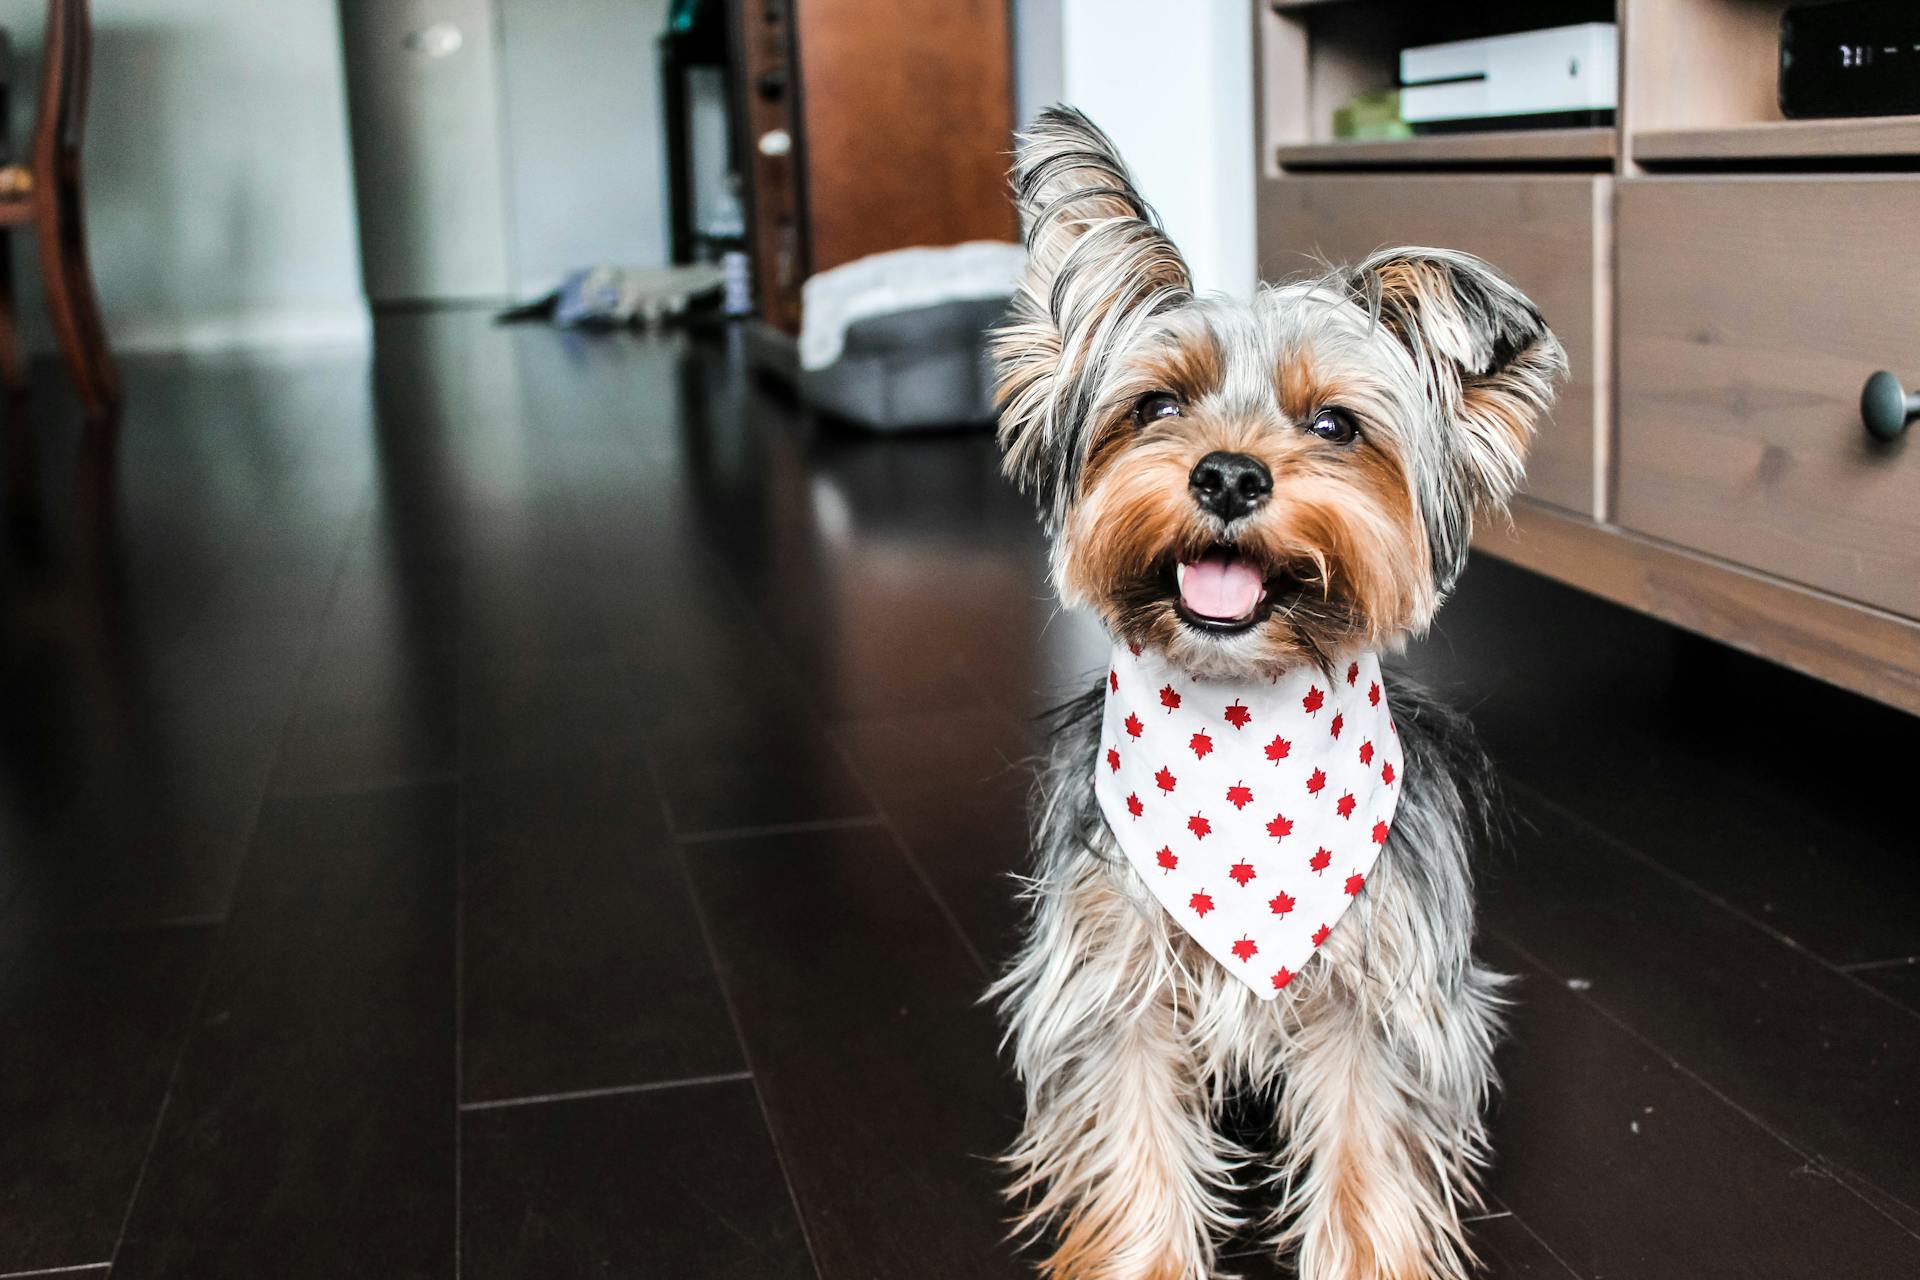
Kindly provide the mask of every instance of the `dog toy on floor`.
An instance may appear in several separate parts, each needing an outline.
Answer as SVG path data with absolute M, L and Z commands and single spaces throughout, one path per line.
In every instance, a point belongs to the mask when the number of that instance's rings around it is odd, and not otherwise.
M 1521 480 L 1527 447 L 1566 361 L 1534 305 L 1480 259 L 1439 249 L 1399 249 L 1237 302 L 1201 296 L 1107 138 L 1079 113 L 1055 107 L 1022 139 L 1013 176 L 1030 258 L 1011 318 L 994 340 L 1006 472 L 1037 498 L 1062 600 L 1095 610 L 1116 640 L 1102 684 L 1064 712 L 1041 783 L 1025 943 L 997 987 L 1028 1111 L 1010 1163 L 1020 1226 L 1054 1236 L 1043 1270 L 1057 1280 L 1204 1280 L 1235 1221 L 1235 1189 L 1270 1181 L 1276 1194 L 1267 1236 L 1307 1280 L 1416 1280 L 1467 1276 L 1473 1261 L 1461 1220 L 1475 1207 L 1503 979 L 1474 960 L 1470 861 L 1489 790 L 1486 766 L 1462 720 L 1407 682 L 1382 677 L 1377 656 L 1425 630 L 1464 565 L 1475 514 L 1500 511 Z M 1220 1132 L 1222 1104 L 1250 1092 L 1277 1104 L 1272 1145 L 1249 1151 Z

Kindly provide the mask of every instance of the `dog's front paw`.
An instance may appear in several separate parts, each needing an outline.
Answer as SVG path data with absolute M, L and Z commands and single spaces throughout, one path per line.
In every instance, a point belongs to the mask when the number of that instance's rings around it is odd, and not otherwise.
M 1056 1251 L 1042 1266 L 1042 1274 L 1050 1280 L 1215 1280 L 1207 1250 L 1201 1242 L 1151 1238 L 1165 1233 L 1164 1225 L 1150 1222 L 1137 1224 L 1145 1233 L 1132 1239 L 1121 1238 L 1112 1232 L 1069 1230 Z
M 1467 1280 L 1467 1268 L 1450 1235 L 1427 1217 L 1428 1206 L 1408 1197 L 1393 1197 L 1390 1183 L 1377 1188 L 1383 1193 L 1369 1198 L 1338 1194 L 1299 1236 L 1297 1258 L 1298 1280 Z

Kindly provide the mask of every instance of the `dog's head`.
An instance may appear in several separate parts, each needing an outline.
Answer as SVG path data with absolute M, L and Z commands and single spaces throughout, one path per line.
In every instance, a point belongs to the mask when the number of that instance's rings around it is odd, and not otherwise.
M 1501 510 L 1520 482 L 1529 440 L 1565 368 L 1565 355 L 1531 302 L 1477 257 L 1422 247 L 1379 252 L 1357 266 L 1262 291 L 1250 305 L 1195 295 L 1184 258 L 1162 232 L 1109 140 L 1079 112 L 1054 107 L 1024 136 L 1012 175 L 1030 258 L 1010 319 L 994 336 L 1005 471 L 1037 499 L 1054 546 L 1053 577 L 1065 602 L 1093 606 L 1117 637 L 1157 648 L 1197 674 L 1227 676 L 1319 663 L 1358 646 L 1385 647 L 1425 628 L 1465 562 L 1474 514 Z

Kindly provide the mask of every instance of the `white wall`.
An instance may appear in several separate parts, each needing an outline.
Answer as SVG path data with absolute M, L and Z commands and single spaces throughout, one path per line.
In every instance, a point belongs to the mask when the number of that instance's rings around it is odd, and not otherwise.
M 1085 112 L 1115 139 L 1144 193 L 1189 261 L 1199 288 L 1250 297 L 1257 277 L 1254 221 L 1253 60 L 1251 16 L 1245 0 L 1062 0 L 1065 99 Z
M 336 15 L 331 0 L 95 0 L 93 88 L 84 156 L 88 223 L 96 278 L 115 345 L 122 350 L 364 340 L 368 322 L 361 298 Z M 14 37 L 11 136 L 21 146 L 33 125 L 43 0 L 0 0 L 0 21 Z M 30 232 L 13 233 L 17 296 L 27 341 L 38 350 L 52 346 Z
M 666 25 L 667 0 L 497 0 L 501 19 L 503 94 L 507 123 L 508 186 L 514 230 L 512 259 L 519 292 L 528 296 L 551 287 L 570 269 L 604 263 L 644 266 L 665 264 L 668 247 L 662 96 L 656 42 Z
M 369 324 L 362 292 L 336 0 L 94 0 L 95 61 L 85 160 L 88 224 L 96 276 L 113 341 L 121 351 L 365 342 Z M 615 260 L 640 265 L 665 260 L 665 218 L 655 38 L 663 26 L 666 0 L 495 0 L 500 6 L 516 275 L 523 290 L 541 284 L 568 266 Z M 1232 22 L 1200 21 L 1170 0 L 1013 0 L 1020 118 L 1062 97 L 1080 101 L 1119 137 L 1204 278 L 1217 269 L 1172 188 L 1197 174 L 1184 136 L 1171 164 L 1156 163 L 1152 135 L 1125 111 L 1140 104 L 1144 49 L 1154 48 L 1162 74 L 1211 48 L 1195 32 L 1229 27 L 1245 47 L 1246 16 L 1233 0 L 1206 0 L 1205 8 L 1234 9 Z M 0 0 L 0 24 L 12 35 L 12 136 L 18 146 L 31 130 L 44 0 Z M 12 247 L 24 337 L 35 351 L 52 346 L 30 233 L 16 233 Z M 1226 95 L 1216 70 L 1197 77 L 1215 99 Z M 1069 30 L 1079 31 L 1077 61 L 1064 46 Z M 1194 113 L 1172 93 L 1154 100 Z M 1247 169 L 1238 156 L 1221 173 Z
M 370 328 L 362 292 L 337 0 L 94 0 L 95 60 L 84 160 L 90 249 L 112 340 L 123 351 L 365 342 Z M 515 273 L 523 291 L 546 284 L 567 267 L 607 261 L 645 265 L 665 260 L 664 176 L 655 38 L 665 26 L 665 0 L 497 0 L 504 39 L 501 70 Z M 0 22 L 12 36 L 12 138 L 20 146 L 32 127 L 44 0 L 0 0 Z M 38 352 L 53 349 L 31 233 L 15 232 L 12 248 L 24 338 Z
M 1062 100 L 1065 96 L 1062 0 L 1014 0 L 1012 13 L 1015 68 L 1016 123 L 1024 125 L 1042 108 Z

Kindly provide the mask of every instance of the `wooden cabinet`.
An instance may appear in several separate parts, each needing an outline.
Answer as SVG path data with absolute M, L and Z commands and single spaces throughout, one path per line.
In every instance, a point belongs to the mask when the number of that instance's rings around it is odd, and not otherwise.
M 1595 255 L 1604 252 L 1610 178 L 1584 175 L 1466 176 L 1309 174 L 1278 185 L 1260 209 L 1263 273 L 1269 280 L 1316 267 L 1313 258 L 1354 262 L 1384 244 L 1442 245 L 1474 253 L 1498 264 L 1539 306 L 1567 350 L 1571 374 L 1550 420 L 1542 424 L 1529 461 L 1527 492 L 1536 499 L 1591 516 L 1601 514 L 1596 429 L 1606 421 L 1605 382 L 1597 364 Z
M 1649 178 L 1622 186 L 1619 205 L 1619 439 L 1616 519 L 1620 525 L 1867 604 L 1920 618 L 1920 450 L 1877 445 L 1862 430 L 1859 402 L 1863 382 L 1878 368 L 1920 373 L 1920 304 L 1900 265 L 1920 260 L 1920 177 L 1709 178 Z
M 1512 527 L 1491 522 L 1475 536 L 1480 550 L 1920 714 L 1920 440 L 1871 441 L 1859 417 L 1862 383 L 1878 368 L 1920 388 L 1920 310 L 1909 270 L 1920 249 L 1920 116 L 1846 120 L 1785 120 L 1775 97 L 1778 22 L 1790 0 L 1491 0 L 1479 5 L 1434 5 L 1422 0 L 1259 0 L 1258 176 L 1260 259 L 1269 279 L 1292 273 L 1309 252 L 1350 260 L 1386 243 L 1431 243 L 1467 249 L 1500 266 L 1534 297 L 1570 351 L 1573 379 L 1539 438 Z M 1622 28 L 1621 111 L 1613 127 L 1440 134 L 1369 143 L 1332 137 L 1333 112 L 1355 93 L 1394 85 L 1400 47 L 1607 19 Z
M 799 288 L 808 275 L 877 252 L 905 247 L 1018 237 L 1005 177 L 1013 140 L 1011 44 L 1007 0 L 732 0 L 748 172 L 749 240 L 762 319 L 790 333 L 799 329 Z

